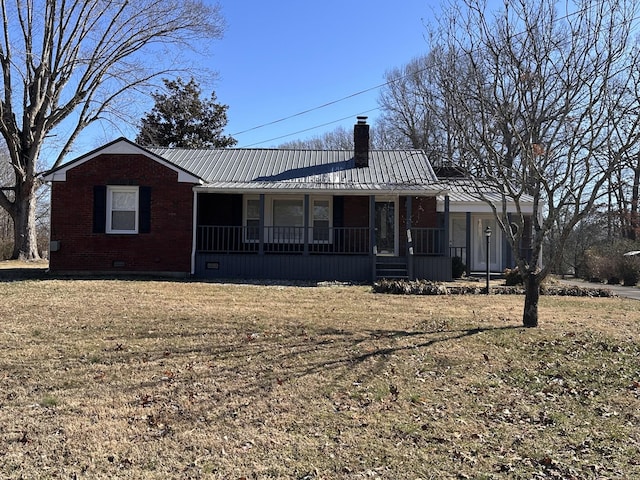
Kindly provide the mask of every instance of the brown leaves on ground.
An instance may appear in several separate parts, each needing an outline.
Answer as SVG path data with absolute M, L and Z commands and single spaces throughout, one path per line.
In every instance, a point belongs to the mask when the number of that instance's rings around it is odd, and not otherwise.
M 414 297 L 375 295 L 366 287 L 270 287 L 179 282 L 30 280 L 0 284 L 0 367 L 0 475 L 4 478 L 320 478 L 552 478 L 631 478 L 640 474 L 640 383 L 637 303 L 620 299 L 543 298 L 540 305 L 541 328 L 520 329 L 520 297 Z

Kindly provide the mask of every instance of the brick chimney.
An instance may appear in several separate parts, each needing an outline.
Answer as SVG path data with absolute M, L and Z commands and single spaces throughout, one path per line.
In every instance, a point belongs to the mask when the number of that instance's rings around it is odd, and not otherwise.
M 366 116 L 358 116 L 356 125 L 354 127 L 354 154 L 355 166 L 358 168 L 368 167 L 369 153 L 369 127 Z

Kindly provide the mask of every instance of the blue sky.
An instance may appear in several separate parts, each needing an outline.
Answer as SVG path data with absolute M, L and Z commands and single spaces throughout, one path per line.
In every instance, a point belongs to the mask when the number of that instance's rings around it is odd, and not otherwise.
M 201 48 L 194 46 L 196 56 L 187 59 L 187 64 L 195 63 L 201 67 L 193 75 L 202 88 L 202 96 L 206 98 L 215 90 L 218 103 L 229 105 L 226 132 L 238 140 L 238 147 L 274 147 L 289 141 L 314 137 L 341 127 L 351 129 L 359 114 L 367 115 L 371 124 L 379 114 L 377 99 L 386 71 L 403 65 L 428 51 L 426 23 L 432 19 L 437 8 L 430 0 L 399 0 L 395 2 L 375 0 L 205 0 L 218 3 L 227 26 L 223 38 Z M 138 132 L 135 126 L 118 122 L 100 121 L 85 129 L 75 143 L 66 161 L 122 136 L 133 140 Z M 138 97 L 132 105 L 133 118 L 141 117 L 153 107 L 153 99 Z M 60 146 L 55 141 L 44 149 L 43 159 L 55 158 Z M 312 109 L 312 112 L 261 128 L 254 128 Z M 63 125 L 58 133 L 62 135 L 69 133 Z M 205 70 L 218 72 L 214 79 Z M 324 108 L 314 108 L 332 102 L 337 102 Z
M 403 0 L 392 2 L 377 0 L 280 0 L 270 1 L 244 0 L 219 0 L 227 25 L 224 38 L 214 44 L 210 67 L 218 72 L 218 79 L 209 86 L 201 82 L 206 96 L 214 89 L 219 102 L 229 106 L 227 133 L 235 136 L 239 146 L 270 147 L 292 140 L 313 137 L 341 126 L 351 128 L 358 114 L 368 115 L 372 123 L 379 112 L 377 101 L 379 88 L 327 107 L 266 127 L 239 133 L 357 93 L 384 83 L 384 71 L 403 65 L 413 58 L 428 51 L 425 23 L 433 16 L 435 6 L 427 0 Z M 345 118 L 348 119 L 301 133 L 297 132 Z

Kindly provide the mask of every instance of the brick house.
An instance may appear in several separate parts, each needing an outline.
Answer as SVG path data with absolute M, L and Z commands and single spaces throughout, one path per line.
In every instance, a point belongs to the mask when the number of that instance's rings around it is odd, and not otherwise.
M 143 148 L 123 137 L 50 171 L 42 177 L 51 184 L 51 221 L 50 270 L 55 273 L 145 273 L 213 278 L 368 281 L 382 277 L 400 277 L 450 280 L 452 254 L 465 259 L 470 269 L 482 267 L 473 257 L 483 257 L 476 230 L 491 223 L 491 207 L 453 190 L 436 176 L 423 150 L 369 150 L 369 127 L 361 116 L 354 128 L 354 151 L 263 149 L 191 149 Z M 499 245 L 492 253 L 492 270 L 501 271 L 510 260 Z

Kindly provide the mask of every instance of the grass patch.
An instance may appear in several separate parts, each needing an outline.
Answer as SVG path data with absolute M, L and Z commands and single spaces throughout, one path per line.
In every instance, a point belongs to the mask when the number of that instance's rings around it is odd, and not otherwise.
M 154 281 L 24 279 L 0 284 L 0 426 L 0 475 L 4 478 L 308 478 L 640 478 L 640 425 L 639 312 L 634 301 L 616 298 L 543 297 L 540 302 L 540 329 L 520 329 L 522 297 L 450 296 L 426 297 L 376 295 L 366 287 L 290 287 Z
M 39 404 L 43 407 L 54 407 L 58 405 L 58 399 L 54 397 L 50 396 L 46 395 L 48 396 L 43 397 Z

